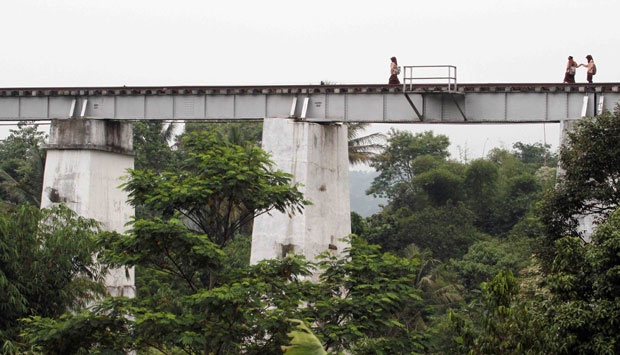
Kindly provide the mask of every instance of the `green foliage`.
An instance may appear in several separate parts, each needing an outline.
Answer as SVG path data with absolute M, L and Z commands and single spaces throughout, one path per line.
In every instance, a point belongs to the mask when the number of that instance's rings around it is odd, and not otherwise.
M 364 228 L 358 231 L 363 233 L 358 234 L 372 244 L 376 244 L 381 246 L 386 251 L 395 251 L 407 245 L 407 241 L 402 241 L 396 240 L 395 235 L 398 231 L 400 227 L 398 223 L 399 218 L 396 213 L 386 213 L 385 208 L 384 211 L 371 216 L 365 219 Z
M 505 237 L 518 221 L 528 214 L 534 205 L 534 201 L 538 201 L 542 192 L 542 180 L 536 178 L 536 167 L 524 163 L 515 157 L 515 154 L 505 150 L 493 149 L 489 155 L 490 161 L 496 164 L 498 174 L 495 184 L 495 195 L 487 202 L 491 203 L 483 212 L 486 218 L 478 218 L 476 224 L 487 234 Z
M 476 241 L 484 239 L 484 235 L 477 230 L 473 224 L 474 216 L 463 204 L 458 204 L 439 207 L 429 207 L 413 213 L 403 209 L 396 214 L 396 228 L 389 234 L 385 234 L 386 240 L 372 234 L 372 230 L 367 234 L 369 239 L 385 247 L 387 251 L 395 251 L 402 250 L 410 244 L 414 244 L 420 248 L 430 250 L 435 258 L 446 262 L 449 258 L 459 258 L 466 253 L 469 246 Z
M 472 245 L 464 256 L 460 259 L 451 261 L 451 267 L 454 268 L 459 275 L 465 287 L 472 289 L 478 289 L 483 282 L 488 282 L 494 278 L 499 272 L 506 270 L 515 274 L 528 265 L 530 256 L 529 249 L 512 241 L 489 240 L 478 242 Z
M 290 319 L 289 322 L 296 324 L 296 328 L 287 335 L 292 338 L 291 340 L 291 345 L 287 346 L 282 346 L 283 353 L 290 355 L 320 355 L 327 354 L 323 348 L 321 343 L 303 321 L 294 319 Z
M 351 224 L 352 234 L 359 235 L 363 235 L 364 233 L 365 226 L 365 222 L 362 216 L 361 217 L 358 213 L 352 212 L 351 213 Z
M 526 164 L 536 169 L 542 166 L 553 167 L 557 166 L 558 162 L 557 154 L 555 154 L 550 151 L 550 145 L 541 143 L 527 144 L 520 142 L 513 143 L 514 154 L 517 159 Z
M 291 213 L 300 212 L 306 203 L 296 186 L 290 186 L 291 175 L 272 170 L 272 163 L 265 152 L 251 145 L 242 147 L 219 142 L 213 134 L 196 132 L 186 136 L 178 149 L 175 170 L 134 170 L 124 187 L 129 193 L 131 202 L 149 212 L 131 222 L 128 234 L 106 232 L 98 243 L 103 249 L 100 257 L 109 265 L 135 266 L 140 277 L 138 298 L 128 300 L 117 298 L 107 300 L 88 312 L 73 316 L 68 314 L 62 319 L 43 319 L 31 322 L 30 339 L 34 344 L 60 353 L 67 349 L 59 334 L 66 334 L 73 348 L 91 351 L 108 351 L 107 338 L 123 332 L 125 328 L 131 329 L 131 337 L 118 337 L 113 349 L 176 349 L 191 353 L 236 353 L 243 347 L 247 353 L 260 353 L 259 349 L 275 349 L 286 340 L 286 327 L 282 323 L 289 315 L 294 316 L 302 298 L 298 289 L 303 289 L 305 283 L 291 283 L 292 279 L 309 275 L 305 261 L 298 258 L 248 267 L 248 261 L 230 262 L 236 255 L 226 254 L 245 249 L 248 256 L 247 237 L 238 243 L 234 242 L 242 227 L 249 224 L 256 215 L 274 210 Z M 81 328 L 88 328 L 93 337 L 75 338 Z M 245 345 L 247 339 L 257 340 Z
M 430 249 L 435 257 L 441 260 L 463 256 L 473 242 L 484 239 L 488 235 L 506 238 L 523 217 L 530 215 L 541 195 L 543 183 L 549 185 L 547 177 L 535 175 L 541 160 L 536 158 L 540 154 L 548 154 L 548 148 L 518 144 L 516 153 L 498 149 L 492 150 L 488 160 L 479 159 L 467 164 L 463 164 L 446 160 L 448 139 L 428 133 L 415 135 L 393 131 L 383 154 L 375 158 L 373 165 L 380 173 L 368 193 L 380 193 L 390 197 L 390 203 L 380 214 L 367 219 L 363 233 L 364 237 L 390 251 L 400 250 L 412 243 L 423 249 Z
M 391 199 L 382 212 L 360 221 L 356 221 L 357 233 L 366 240 L 381 245 L 384 250 L 404 255 L 407 248 L 413 245 L 432 256 L 428 260 L 449 263 L 449 268 L 435 266 L 432 273 L 416 282 L 421 291 L 420 316 L 426 326 L 418 339 L 428 352 L 451 353 L 519 353 L 524 349 L 544 353 L 546 332 L 542 331 L 545 320 L 538 293 L 527 290 L 527 295 L 521 295 L 516 285 L 520 281 L 513 276 L 532 264 L 531 254 L 544 229 L 537 215 L 544 187 L 553 187 L 554 168 L 543 168 L 540 164 L 553 164 L 553 157 L 543 145 L 516 144 L 513 152 L 500 149 L 492 149 L 488 159 L 481 159 L 465 164 L 445 160 L 447 155 L 433 153 L 407 156 L 408 141 L 423 140 L 419 137 L 401 135 L 389 143 L 397 146 L 389 146 L 374 163 L 380 174 L 369 193 L 381 192 Z M 503 304 L 495 304 L 490 301 L 499 294 L 504 294 Z M 375 344 L 376 339 L 371 339 L 365 344 Z M 465 297 L 469 304 L 461 303 Z
M 186 292 L 164 282 L 159 285 L 164 289 L 154 289 L 154 294 L 139 294 L 136 299 L 108 298 L 97 306 L 78 314 L 66 314 L 60 318 L 33 319 L 29 322 L 26 335 L 30 342 L 53 353 L 70 353 L 87 350 L 94 353 L 133 349 L 146 352 L 155 349 L 163 352 L 195 354 L 225 354 L 242 352 L 248 354 L 279 353 L 281 345 L 288 341 L 287 333 L 290 329 L 285 320 L 287 315 L 300 316 L 299 310 L 307 288 L 312 287 L 310 282 L 299 280 L 309 275 L 308 262 L 299 257 L 290 257 L 282 260 L 266 261 L 237 272 L 235 280 L 220 283 L 211 289 L 201 288 L 193 292 Z
M 317 321 L 316 333 L 322 340 L 326 349 L 336 352 L 354 349 L 360 353 L 410 353 L 424 348 L 419 339 L 420 330 L 417 326 L 422 316 L 421 290 L 416 287 L 415 280 L 420 267 L 420 262 L 418 258 L 409 259 L 401 258 L 389 253 L 382 253 L 378 246 L 369 245 L 363 239 L 352 237 L 351 246 L 342 257 L 325 254 L 320 258 L 319 267 L 322 271 L 320 281 L 316 286 L 308 306 L 305 310 L 308 314 L 306 318 Z
M 557 252 L 550 275 L 544 279 L 553 295 L 547 307 L 547 321 L 557 337 L 549 342 L 553 352 L 571 352 L 585 354 L 614 354 L 620 352 L 620 329 L 617 320 L 620 315 L 618 300 L 620 280 L 618 271 L 620 263 L 620 210 L 609 216 L 607 221 L 599 226 L 593 235 L 591 243 L 584 243 L 581 239 L 569 236 L 558 239 L 555 243 Z
M 420 194 L 424 194 L 424 198 L 430 205 L 439 207 L 447 205 L 451 202 L 455 203 L 463 200 L 464 196 L 462 172 L 460 164 L 446 162 L 430 155 L 425 155 L 414 160 L 414 165 L 419 173 L 412 179 L 411 183 Z M 415 209 L 417 206 L 411 206 Z
M 253 334 L 244 317 L 251 317 L 256 308 L 267 307 L 255 292 L 248 294 L 248 287 L 254 286 L 265 292 L 263 284 L 251 279 L 244 283 L 238 281 L 240 270 L 223 261 L 233 259 L 224 250 L 238 250 L 228 246 L 240 246 L 232 243 L 242 227 L 252 222 L 254 216 L 274 210 L 291 213 L 300 212 L 305 202 L 296 186 L 290 187 L 291 176 L 280 171 L 274 171 L 266 153 L 259 148 L 251 145 L 241 146 L 224 143 L 208 132 L 193 132 L 185 136 L 180 147 L 181 164 L 174 172 L 132 171 L 130 180 L 125 186 L 133 204 L 144 206 L 154 216 L 147 219 L 135 220 L 130 236 L 112 236 L 107 241 L 110 252 L 109 260 L 118 263 L 138 266 L 147 275 L 156 276 L 157 283 L 143 286 L 152 290 L 163 282 L 171 286 L 156 294 L 157 298 L 141 300 L 140 309 L 148 309 L 178 320 L 157 330 L 148 328 L 141 335 L 151 343 L 161 343 L 184 348 L 235 349 L 241 345 L 240 340 Z M 136 312 L 137 320 L 144 319 L 144 325 L 160 323 L 156 319 L 151 319 L 149 313 Z M 248 266 L 246 261 L 238 264 L 242 267 Z M 200 334 L 211 334 L 207 339 Z M 178 344 L 178 339 L 183 339 L 183 344 Z M 250 303 L 248 297 L 256 297 Z
M 208 287 L 210 273 L 216 271 L 221 264 L 222 250 L 205 235 L 192 232 L 178 219 L 163 220 L 159 218 L 154 218 L 149 220 L 137 220 L 133 222 L 132 234 L 126 236 L 115 233 L 105 233 L 101 243 L 107 250 L 102 255 L 102 261 L 115 266 L 138 266 L 156 271 L 173 279 L 168 281 L 174 284 L 178 292 L 184 293 L 193 292 L 203 287 Z
M 13 204 L 22 203 L 29 203 L 39 207 L 42 191 L 44 166 L 46 154 L 42 147 L 45 139 L 45 134 L 39 130 L 38 125 L 27 122 L 18 122 L 18 130 L 10 130 L 11 134 L 4 140 L 0 142 L 0 200 L 4 200 Z
M 393 199 L 402 192 L 411 193 L 415 191 L 411 183 L 413 179 L 418 173 L 414 164 L 415 159 L 425 155 L 429 155 L 443 160 L 449 156 L 447 149 L 449 145 L 448 137 L 441 135 L 436 136 L 430 131 L 413 135 L 411 132 L 391 130 L 388 134 L 388 144 L 382 153 L 374 157 L 370 165 L 376 169 L 380 174 L 373 182 L 372 186 L 366 193 L 386 197 Z
M 594 222 L 599 223 L 605 220 L 609 214 L 618 208 L 620 200 L 620 192 L 618 188 L 620 176 L 620 107 L 617 107 L 614 113 L 606 112 L 602 115 L 584 118 L 575 124 L 573 132 L 567 132 L 567 138 L 560 152 L 562 172 L 559 176 L 557 186 L 545 196 L 542 214 L 546 230 L 545 248 L 539 253 L 548 268 L 555 257 L 555 239 L 565 236 L 585 237 L 579 226 L 581 216 L 589 216 L 594 217 Z
M 348 149 L 349 163 L 352 165 L 363 164 L 371 162 L 376 155 L 378 150 L 383 149 L 383 143 L 385 140 L 385 136 L 381 132 L 363 136 L 362 134 L 369 124 L 370 123 L 352 122 L 347 123 L 348 143 Z
M 76 314 L 66 313 L 56 318 L 46 318 L 38 316 L 31 317 L 23 320 L 24 328 L 24 337 L 32 344 L 37 344 L 36 348 L 45 349 L 45 354 L 88 354 L 95 353 L 120 354 L 128 352 L 133 349 L 124 345 L 131 344 L 130 340 L 133 334 L 129 326 L 129 320 L 132 315 L 123 306 L 115 309 L 97 306 L 95 312 L 84 310 Z M 115 299 L 115 303 L 123 303 L 123 298 Z M 106 312 L 99 312 L 100 309 L 106 309 Z
M 278 353 L 281 345 L 290 342 L 291 329 L 286 320 L 290 316 L 308 321 L 320 341 L 319 347 L 337 352 L 352 349 L 357 353 L 409 353 L 424 350 L 421 334 L 424 328 L 425 311 L 420 295 L 424 292 L 420 285 L 422 266 L 419 257 L 407 259 L 381 252 L 377 246 L 372 246 L 356 238 L 345 256 L 338 257 L 325 253 L 320 264 L 322 283 L 308 282 L 313 266 L 302 257 L 292 256 L 279 260 L 266 260 L 255 265 L 232 271 L 233 277 L 225 277 L 213 288 L 202 287 L 193 292 L 178 292 L 174 284 L 158 283 L 163 289 L 151 288 L 155 294 L 139 294 L 136 299 L 111 298 L 88 311 L 73 315 L 69 314 L 55 320 L 35 318 L 29 321 L 28 338 L 33 344 L 57 353 L 65 351 L 83 351 L 98 352 L 133 349 L 140 351 L 151 349 L 182 351 L 189 354 L 208 353 L 221 354 L 242 352 L 248 354 Z M 79 337 L 80 331 L 87 332 L 85 336 Z
M 174 152 L 171 148 L 173 142 L 176 125 L 173 123 L 166 125 L 163 121 L 145 120 L 134 122 L 133 127 L 133 147 L 136 154 L 134 165 L 136 170 L 150 169 L 156 171 L 163 171 L 172 167 L 174 162 L 175 157 Z
M 499 271 L 495 277 L 488 282 L 482 284 L 482 291 L 480 300 L 468 304 L 466 308 L 448 313 L 446 321 L 442 326 L 446 336 L 451 337 L 446 350 L 455 353 L 482 354 L 535 354 L 562 353 L 549 350 L 547 338 L 553 333 L 546 328 L 542 320 L 544 313 L 539 304 L 531 301 L 544 302 L 545 298 L 537 298 L 523 299 L 525 293 L 521 291 L 521 286 L 517 278 L 509 271 Z
M 483 228 L 487 233 L 500 236 L 506 236 L 513 227 L 523 218 L 528 214 L 535 205 L 534 201 L 539 201 L 541 192 L 541 186 L 533 174 L 528 173 L 524 173 L 519 175 L 513 175 L 502 180 L 501 192 L 496 196 L 493 214 L 492 212 L 490 223 Z
M 306 203 L 296 186 L 290 187 L 291 175 L 280 171 L 273 171 L 271 162 L 266 152 L 257 147 L 251 146 L 244 147 L 224 144 L 208 133 L 194 133 L 185 137 L 182 145 L 183 159 L 176 171 L 157 172 L 150 170 L 132 170 L 130 179 L 123 187 L 129 194 L 130 202 L 135 206 L 139 205 L 166 218 L 170 218 L 178 214 L 190 224 L 191 228 L 203 232 L 214 243 L 222 247 L 231 240 L 239 229 L 252 221 L 255 216 L 274 210 L 291 213 L 300 212 Z
M 66 207 L 60 206 L 42 210 L 30 205 L 18 205 L 12 212 L 0 215 L 0 313 L 0 343 L 11 342 L 20 343 L 21 326 L 18 320 L 25 317 L 57 317 L 70 309 L 78 309 L 104 293 L 103 277 L 107 269 L 93 260 L 93 256 L 98 250 L 96 243 L 98 227 L 95 221 L 79 217 Z
M 108 298 L 85 310 L 53 316 L 37 315 L 24 320 L 22 333 L 32 349 L 44 349 L 49 353 L 113 353 L 132 351 L 140 353 L 276 354 L 297 335 L 303 335 L 285 320 L 293 318 L 308 325 L 316 350 L 366 354 L 429 353 L 518 353 L 522 350 L 559 349 L 542 346 L 553 329 L 541 331 L 546 314 L 542 304 L 551 300 L 533 291 L 534 296 L 516 286 L 519 281 L 512 275 L 522 267 L 530 249 L 522 243 L 538 236 L 541 227 L 533 213 L 541 192 L 540 147 L 521 145 L 515 153 L 495 149 L 488 159 L 465 164 L 447 160 L 447 138 L 427 132 L 415 135 L 393 131 L 384 153 L 372 160 L 380 175 L 370 190 L 391 199 L 384 211 L 366 219 L 353 215 L 356 235 L 343 255 L 324 254 L 316 265 L 297 255 L 248 266 L 250 238 L 246 233 L 254 216 L 274 210 L 293 213 L 300 212 L 306 202 L 291 181 L 291 176 L 274 170 L 267 154 L 251 144 L 232 144 L 247 140 L 244 133 L 227 124 L 207 128 L 191 125 L 178 145 L 171 148 L 167 129 L 156 125 L 136 129 L 139 149 L 151 158 L 143 160 L 124 186 L 134 205 L 145 212 L 132 222 L 128 234 L 103 233 L 98 245 L 105 249 L 98 255 L 111 265 L 136 266 L 138 298 Z M 579 277 L 567 272 L 549 281 L 549 291 L 567 290 L 571 296 L 588 290 L 574 287 Z M 585 262 L 587 254 L 568 246 L 566 267 Z M 467 280 L 469 304 L 464 304 L 461 280 Z M 448 269 L 442 262 L 464 255 L 464 259 Z M 607 279 L 591 280 L 586 285 L 615 282 L 609 273 Z M 485 232 L 508 238 L 512 244 L 491 239 Z M 564 305 L 568 311 L 586 312 L 575 304 Z M 314 271 L 321 275 L 321 283 L 309 283 Z M 475 287 L 486 280 L 477 298 Z M 596 255 L 601 260 L 611 259 L 613 255 Z M 597 269 L 592 264 L 582 274 Z
M 580 184 L 582 188 L 591 188 L 593 182 L 581 165 L 583 161 L 573 161 L 566 175 L 576 179 L 568 183 L 573 190 L 567 189 L 567 182 L 561 179 L 557 189 L 543 198 L 543 218 L 547 225 L 544 249 L 538 254 L 543 256 L 542 269 L 536 264 L 522 270 L 530 270 L 530 274 L 522 279 L 523 290 L 517 292 L 509 278 L 499 273 L 493 281 L 484 285 L 482 303 L 471 302 L 464 310 L 450 313 L 448 331 L 452 336 L 452 351 L 476 353 L 596 354 L 615 353 L 617 341 L 613 318 L 617 316 L 616 298 L 619 291 L 614 289 L 619 280 L 605 279 L 617 265 L 614 236 L 620 225 L 600 225 L 591 242 L 586 244 L 576 233 L 577 220 L 576 211 L 582 212 L 591 200 L 579 200 L 586 195 L 574 187 Z M 512 263 L 524 257 L 514 258 L 517 252 L 527 252 L 528 248 L 519 243 L 540 239 L 544 226 L 534 213 L 539 212 L 538 203 L 532 203 L 542 187 L 553 187 L 553 169 L 540 168 L 540 153 L 533 154 L 542 147 L 514 146 L 522 151 L 514 156 L 521 161 L 517 162 L 505 152 L 494 149 L 491 159 L 501 164 L 499 184 L 502 198 L 508 203 L 504 206 L 498 205 L 503 214 L 495 214 L 496 222 L 512 227 L 509 233 L 512 250 L 503 243 L 499 244 L 487 242 L 473 246 L 463 260 L 453 263 L 461 273 L 466 272 L 473 281 L 477 275 L 488 275 L 496 270 L 496 266 L 512 270 L 523 267 Z M 595 128 L 572 136 L 573 141 L 563 148 L 563 154 L 574 153 L 579 157 L 599 143 L 589 141 L 601 139 Z M 608 124 L 598 121 L 595 125 L 603 132 Z M 509 215 L 523 215 L 515 224 Z M 581 124 L 588 126 L 593 123 L 587 119 Z M 545 271 L 532 272 L 534 267 Z M 594 149 L 588 153 L 598 155 Z M 520 169 L 526 173 L 516 174 Z
M 262 138 L 262 121 L 252 121 L 238 122 L 229 121 L 225 122 L 186 122 L 183 136 L 194 134 L 200 132 L 211 132 L 219 141 L 234 145 L 244 146 L 248 145 L 261 146 Z
M 464 186 L 467 196 L 467 203 L 471 211 L 475 213 L 475 225 L 480 226 L 483 230 L 490 231 L 493 223 L 493 216 L 496 210 L 495 208 L 499 186 L 499 168 L 497 164 L 488 160 L 478 159 L 469 163 L 465 171 Z

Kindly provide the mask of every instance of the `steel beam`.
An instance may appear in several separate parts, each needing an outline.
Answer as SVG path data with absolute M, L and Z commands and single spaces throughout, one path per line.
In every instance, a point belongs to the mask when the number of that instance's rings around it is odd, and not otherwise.
M 42 120 L 76 118 L 131 120 L 259 120 L 272 117 L 290 117 L 312 122 L 328 123 L 336 122 L 401 123 L 489 123 L 554 122 L 581 117 L 584 96 L 589 97 L 587 111 L 593 115 L 596 110 L 613 110 L 620 99 L 620 83 L 579 85 L 553 84 L 459 84 L 458 91 L 447 93 L 434 86 L 416 86 L 404 93 L 403 88 L 380 85 L 370 85 L 258 87 L 120 88 L 52 88 L 0 89 L 0 121 Z

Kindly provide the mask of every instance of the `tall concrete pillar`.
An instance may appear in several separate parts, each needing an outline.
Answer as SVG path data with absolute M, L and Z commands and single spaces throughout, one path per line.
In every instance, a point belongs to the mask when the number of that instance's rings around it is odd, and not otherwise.
M 254 222 L 251 253 L 251 264 L 266 259 L 280 258 L 291 252 L 304 255 L 311 261 L 320 253 L 329 250 L 336 253 L 342 252 L 348 245 L 339 239 L 351 234 L 349 188 L 349 173 L 347 127 L 343 125 L 326 125 L 273 118 L 264 120 L 263 131 L 263 148 L 270 153 L 278 169 L 293 174 L 293 183 L 302 182 L 301 190 L 305 198 L 313 203 L 304 209 L 303 214 L 291 215 L 277 212 L 257 217 Z
M 133 154 L 132 127 L 130 122 L 83 119 L 70 119 L 66 120 L 52 120 L 48 145 L 41 203 L 41 208 L 63 203 L 81 216 L 98 220 L 104 230 L 123 232 L 127 229 L 125 225 L 134 213 L 133 208 L 127 203 L 128 195 L 118 187 L 122 184 L 121 177 L 128 175 L 127 169 L 133 168 L 134 161 Z M 126 276 L 126 269 L 112 270 L 105 280 L 109 293 L 114 296 L 135 297 L 134 271 L 131 267 Z

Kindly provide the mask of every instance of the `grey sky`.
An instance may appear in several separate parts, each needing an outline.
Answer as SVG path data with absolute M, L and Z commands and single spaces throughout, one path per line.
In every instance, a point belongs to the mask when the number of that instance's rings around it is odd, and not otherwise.
M 397 55 L 400 65 L 448 64 L 457 66 L 459 83 L 528 83 L 561 82 L 567 55 L 573 55 L 580 64 L 587 54 L 592 54 L 598 66 L 596 82 L 619 82 L 620 76 L 617 17 L 620 12 L 620 2 L 616 0 L 564 1 L 538 0 L 450 0 L 426 1 L 404 0 L 361 2 L 330 0 L 298 1 L 110 0 L 22 0 L 0 2 L 0 21 L 3 31 L 2 55 L 0 59 L 0 87 L 190 85 L 316 84 L 323 80 L 340 83 L 385 83 L 388 78 L 389 57 Z M 472 145 L 498 146 L 494 133 L 502 127 L 484 127 L 492 132 L 485 135 L 479 126 L 467 139 Z M 577 82 L 585 82 L 585 69 L 579 68 Z M 526 129 L 512 126 L 504 130 L 514 134 Z M 558 140 L 552 134 L 547 126 L 547 138 Z M 536 131 L 543 135 L 541 124 Z

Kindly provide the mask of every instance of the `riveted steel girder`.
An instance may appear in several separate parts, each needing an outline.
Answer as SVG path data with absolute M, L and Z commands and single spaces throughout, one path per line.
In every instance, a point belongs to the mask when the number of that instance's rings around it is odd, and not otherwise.
M 582 113 L 593 116 L 596 104 L 602 102 L 601 109 L 613 110 L 620 99 L 620 84 L 615 83 L 599 84 L 460 84 L 457 92 L 446 93 L 434 86 L 416 86 L 405 92 L 400 86 L 370 85 L 270 86 L 244 87 L 198 87 L 72 88 L 0 88 L 0 121 L 37 120 L 80 118 L 130 120 L 259 120 L 270 117 L 290 117 L 313 122 L 423 123 L 491 123 L 554 122 L 581 117 Z

